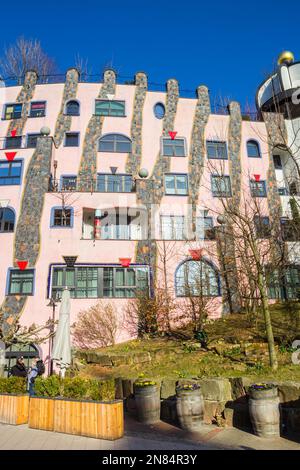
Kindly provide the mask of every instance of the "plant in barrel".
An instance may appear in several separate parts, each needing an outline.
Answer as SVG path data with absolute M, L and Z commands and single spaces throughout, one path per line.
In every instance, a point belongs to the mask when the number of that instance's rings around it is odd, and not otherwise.
M 251 385 L 248 390 L 249 396 L 249 411 L 254 433 L 258 436 L 266 438 L 272 438 L 280 436 L 280 422 L 279 401 L 278 390 L 277 386 L 271 383 L 257 383 Z
M 160 390 L 156 382 L 151 380 L 145 379 L 138 379 L 134 384 L 134 393 L 136 405 L 137 413 L 138 420 L 146 424 L 152 424 L 160 420 Z
M 200 430 L 203 423 L 204 411 L 204 401 L 200 385 L 197 383 L 190 383 L 188 382 L 177 385 L 176 390 L 176 405 L 177 413 L 180 425 L 182 429 L 190 431 L 196 431 Z

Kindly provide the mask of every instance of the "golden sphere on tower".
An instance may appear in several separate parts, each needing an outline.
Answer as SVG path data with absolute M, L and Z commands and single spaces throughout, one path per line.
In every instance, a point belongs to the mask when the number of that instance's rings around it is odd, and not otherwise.
M 290 51 L 284 51 L 279 55 L 277 64 L 280 65 L 284 63 L 290 63 L 294 62 L 294 54 Z

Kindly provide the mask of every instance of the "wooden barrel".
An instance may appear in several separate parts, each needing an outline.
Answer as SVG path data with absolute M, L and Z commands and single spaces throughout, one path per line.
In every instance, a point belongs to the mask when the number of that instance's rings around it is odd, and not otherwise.
M 177 413 L 180 425 L 182 429 L 193 432 L 200 430 L 203 423 L 204 411 L 204 401 L 201 390 L 200 388 L 193 390 L 177 390 L 176 393 L 177 397 L 176 404 Z
M 157 385 L 138 386 L 134 386 L 134 391 L 137 413 L 138 420 L 144 423 L 148 424 L 152 424 L 160 420 L 160 391 Z
M 277 387 L 265 390 L 249 390 L 249 411 L 254 433 L 258 436 L 265 438 L 275 438 L 280 436 L 280 423 L 279 400 Z

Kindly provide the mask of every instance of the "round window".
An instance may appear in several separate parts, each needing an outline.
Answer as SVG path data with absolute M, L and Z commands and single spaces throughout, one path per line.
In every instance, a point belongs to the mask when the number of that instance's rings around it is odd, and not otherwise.
M 156 118 L 159 119 L 163 119 L 165 115 L 165 106 L 161 103 L 156 103 L 154 107 L 154 113 Z

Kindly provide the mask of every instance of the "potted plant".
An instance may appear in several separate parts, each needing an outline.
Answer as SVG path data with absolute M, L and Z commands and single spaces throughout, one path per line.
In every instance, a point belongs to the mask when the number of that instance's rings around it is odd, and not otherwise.
M 277 386 L 271 383 L 257 383 L 251 385 L 248 390 L 249 398 L 249 411 L 254 433 L 258 436 L 268 438 L 272 438 L 280 436 L 280 422 L 279 401 L 278 390 Z
M 10 377 L 8 378 L 0 377 L 0 421 L 1 423 L 18 425 L 28 423 L 29 401 L 29 396 L 26 390 L 26 379 L 19 377 Z
M 187 382 L 178 384 L 176 388 L 176 405 L 177 413 L 180 425 L 182 429 L 187 430 L 192 432 L 200 430 L 203 423 L 204 411 L 204 401 L 200 385 L 196 383 Z
M 137 414 L 138 420 L 146 424 L 152 424 L 158 422 L 160 419 L 160 390 L 156 382 L 151 380 L 143 379 L 138 379 L 134 384 L 134 392 Z
M 51 376 L 47 378 L 37 378 L 35 386 L 36 396 L 30 400 L 29 427 L 85 436 L 110 440 L 114 440 L 122 437 L 124 433 L 123 406 L 123 400 L 115 400 L 115 387 L 114 380 L 101 381 L 94 379 L 88 379 L 80 377 L 68 378 L 62 379 L 56 376 Z

